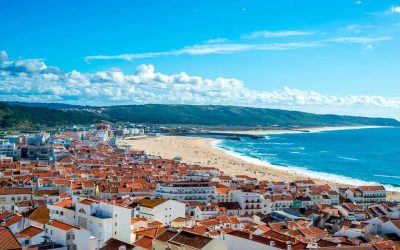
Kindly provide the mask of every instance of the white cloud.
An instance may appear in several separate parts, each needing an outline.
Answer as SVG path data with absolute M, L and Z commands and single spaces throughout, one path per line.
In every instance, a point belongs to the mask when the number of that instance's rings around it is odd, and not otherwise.
M 364 36 L 350 37 L 346 36 L 327 39 L 323 39 L 310 41 L 272 42 L 267 43 L 250 41 L 249 40 L 260 37 L 282 38 L 283 39 L 294 36 L 309 36 L 317 34 L 317 32 L 313 31 L 284 30 L 280 31 L 269 31 L 264 30 L 260 31 L 255 31 L 241 36 L 239 42 L 233 43 L 224 38 L 219 38 L 207 40 L 204 44 L 199 44 L 187 46 L 179 49 L 155 52 L 135 53 L 130 53 L 115 55 L 91 55 L 85 57 L 85 61 L 89 62 L 93 60 L 125 60 L 129 61 L 137 59 L 151 58 L 169 56 L 191 55 L 224 54 L 251 51 L 285 50 L 304 48 L 313 48 L 325 46 L 331 43 L 356 43 L 364 45 L 364 50 L 372 48 L 375 43 L 391 40 L 393 37 L 386 36 L 376 37 Z M 371 28 L 371 25 L 361 25 L 353 24 L 346 26 L 343 30 L 358 34 L 364 29 Z
M 348 25 L 343 28 L 339 29 L 340 32 L 343 33 L 360 34 L 366 31 L 378 28 L 379 27 L 369 24 L 351 24 L 349 25 Z
M 400 6 L 392 6 L 390 10 L 392 14 L 393 13 L 400 13 Z
M 1 53 L 0 66 L 0 100 L 9 101 L 62 102 L 80 104 L 98 105 L 119 104 L 162 103 L 236 105 L 307 110 L 312 109 L 323 110 L 329 108 L 337 107 L 337 110 L 346 109 L 362 108 L 371 110 L 375 108 L 394 109 L 398 110 L 400 106 L 400 97 L 389 98 L 380 96 L 354 95 L 342 97 L 322 94 L 311 90 L 306 91 L 287 87 L 281 90 L 269 91 L 257 91 L 247 88 L 240 79 L 219 77 L 213 79 L 209 79 L 198 76 L 190 76 L 184 72 L 176 74 L 164 74 L 156 71 L 153 65 L 141 65 L 136 68 L 136 72 L 132 74 L 126 74 L 117 69 L 113 69 L 94 73 L 84 73 L 74 70 L 70 72 L 51 70 L 56 68 L 48 66 L 43 62 L 38 63 L 28 59 L 14 61 Z M 23 64 L 23 69 L 14 66 Z
M 380 42 L 385 41 L 391 40 L 394 38 L 387 36 L 384 36 L 380 37 L 341 37 L 329 39 L 327 41 L 343 43 L 351 43 L 368 44 Z
M 227 42 L 227 39 L 225 38 L 217 38 L 213 39 L 210 39 L 205 42 L 209 43 L 223 43 Z
M 174 50 L 161 52 L 137 53 L 133 54 L 109 55 L 101 55 L 89 56 L 85 57 L 85 61 L 98 60 L 108 60 L 117 59 L 128 60 L 128 61 L 136 59 L 149 58 L 165 56 L 192 55 L 219 54 L 224 54 L 238 52 L 258 50 L 262 51 L 269 50 L 285 50 L 303 48 L 309 48 L 322 46 L 322 43 L 318 42 L 293 42 L 289 43 L 265 43 L 257 44 L 235 43 L 214 43 L 199 45 L 188 46 L 178 50 Z
M 259 31 L 255 31 L 247 34 L 242 35 L 241 38 L 248 39 L 252 39 L 261 37 L 268 38 L 282 37 L 299 36 L 307 36 L 316 34 L 316 32 L 314 31 L 306 31 L 290 30 L 272 31 L 263 30 Z
M 364 52 L 369 51 L 373 49 L 375 44 L 386 41 L 392 40 L 394 38 L 387 36 L 384 36 L 380 37 L 342 37 L 327 39 L 326 41 L 330 42 L 343 43 L 349 43 L 360 44 L 363 46 L 363 50 Z

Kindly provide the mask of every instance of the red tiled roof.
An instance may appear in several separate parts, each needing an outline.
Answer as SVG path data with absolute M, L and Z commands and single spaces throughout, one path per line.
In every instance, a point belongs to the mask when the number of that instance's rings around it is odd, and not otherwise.
M 7 195 L 24 194 L 31 194 L 32 190 L 29 188 L 0 188 L 0 195 Z
M 6 249 L 13 250 L 22 249 L 21 245 L 20 244 L 9 228 L 5 227 L 1 226 L 3 227 L 0 227 L 0 249 Z
M 152 238 L 145 236 L 141 238 L 133 243 L 133 245 L 140 247 L 144 249 L 148 249 L 148 250 L 152 249 Z
M 40 228 L 32 226 L 30 226 L 19 232 L 18 237 L 24 237 L 31 238 L 35 236 L 36 235 L 41 234 L 39 233 L 44 232 L 44 230 Z
M 48 225 L 58 228 L 65 231 L 68 231 L 74 228 L 76 229 L 80 229 L 80 227 L 63 222 L 56 220 L 52 220 Z

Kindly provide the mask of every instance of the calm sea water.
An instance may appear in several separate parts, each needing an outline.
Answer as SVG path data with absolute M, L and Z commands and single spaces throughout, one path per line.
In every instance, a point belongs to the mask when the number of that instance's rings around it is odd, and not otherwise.
M 371 129 L 342 130 L 308 133 L 266 135 L 264 139 L 254 139 L 244 138 L 240 141 L 228 140 L 219 140 L 214 143 L 215 146 L 231 154 L 256 163 L 269 162 L 280 168 L 302 174 L 306 176 L 332 180 L 340 183 L 361 185 L 381 183 L 385 185 L 388 190 L 400 191 L 400 128 L 375 128 Z

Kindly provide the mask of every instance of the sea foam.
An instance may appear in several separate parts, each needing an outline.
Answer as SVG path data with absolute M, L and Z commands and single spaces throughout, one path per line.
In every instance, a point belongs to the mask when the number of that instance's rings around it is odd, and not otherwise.
M 286 165 L 284 166 L 273 164 L 263 159 L 263 160 L 246 155 L 242 154 L 231 149 L 227 148 L 222 145 L 223 140 L 213 140 L 209 142 L 209 145 L 214 148 L 234 157 L 252 164 L 269 167 L 279 170 L 284 171 L 308 178 L 318 179 L 333 182 L 340 184 L 357 186 L 376 185 L 381 185 L 383 184 L 377 182 L 367 181 L 355 178 L 334 174 L 323 172 L 314 171 L 303 167 L 292 166 Z M 384 185 L 383 186 L 389 191 L 393 191 L 400 192 L 400 187 L 395 187 L 391 185 Z

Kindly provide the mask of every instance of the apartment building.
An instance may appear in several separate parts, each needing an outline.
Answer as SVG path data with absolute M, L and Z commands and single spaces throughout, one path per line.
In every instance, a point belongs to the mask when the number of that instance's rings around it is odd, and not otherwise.
M 384 187 L 382 186 L 359 186 L 361 187 L 353 188 L 349 188 L 345 193 L 345 197 L 358 205 L 363 208 L 367 208 L 371 205 L 382 202 L 385 202 L 387 197 L 387 193 Z
M 158 184 L 153 194 L 154 197 L 159 198 L 176 200 L 181 202 L 194 201 L 204 204 L 208 204 L 211 200 L 215 199 L 215 186 L 210 182 L 172 182 L 166 183 Z
M 239 203 L 241 209 L 240 211 L 241 215 L 252 215 L 256 214 L 260 212 L 266 214 L 271 212 L 271 201 L 267 200 L 261 195 L 257 193 L 253 192 L 247 192 L 239 190 L 237 190 L 233 192 L 233 199 L 234 201 Z
M 16 203 L 18 203 L 22 201 L 31 201 L 32 199 L 32 190 L 29 188 L 0 188 L 0 207 L 2 211 L 14 211 L 14 207 Z

